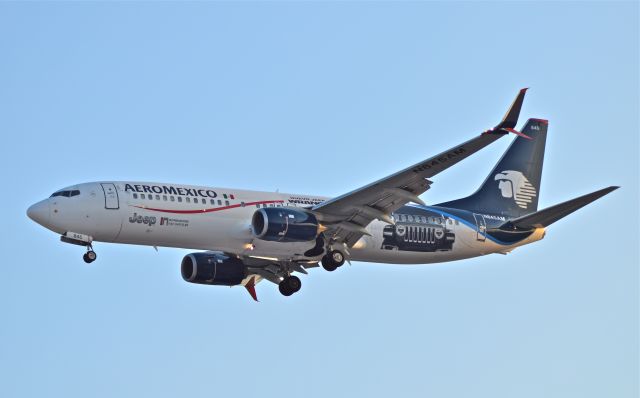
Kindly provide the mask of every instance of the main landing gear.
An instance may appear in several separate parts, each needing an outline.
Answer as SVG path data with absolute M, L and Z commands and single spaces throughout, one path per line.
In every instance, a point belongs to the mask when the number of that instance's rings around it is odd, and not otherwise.
M 93 249 L 89 244 L 87 247 L 87 252 L 83 255 L 83 259 L 85 262 L 86 263 L 91 263 L 96 260 L 97 256 L 97 255 L 93 250 Z
M 299 278 L 292 275 L 290 275 L 285 277 L 279 284 L 279 292 L 285 296 L 290 296 L 294 293 L 298 292 L 301 287 L 301 282 Z
M 341 251 L 337 250 L 332 250 L 321 258 L 321 263 L 324 269 L 328 271 L 335 271 L 339 267 L 343 265 L 345 261 L 345 256 Z

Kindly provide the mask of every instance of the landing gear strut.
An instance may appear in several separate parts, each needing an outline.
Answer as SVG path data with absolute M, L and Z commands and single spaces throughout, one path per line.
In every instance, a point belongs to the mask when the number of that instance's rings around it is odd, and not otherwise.
M 289 296 L 299 291 L 301 287 L 301 282 L 299 278 L 295 276 L 291 275 L 286 277 L 278 284 L 280 293 L 285 296 Z
M 341 251 L 337 250 L 333 250 L 322 257 L 321 262 L 324 269 L 328 271 L 335 271 L 339 267 L 343 265 L 345 261 L 345 256 Z
M 86 263 L 91 263 L 96 260 L 97 256 L 97 255 L 93 250 L 92 246 L 88 245 L 90 246 L 87 246 L 87 252 L 83 255 L 83 259 L 85 262 Z

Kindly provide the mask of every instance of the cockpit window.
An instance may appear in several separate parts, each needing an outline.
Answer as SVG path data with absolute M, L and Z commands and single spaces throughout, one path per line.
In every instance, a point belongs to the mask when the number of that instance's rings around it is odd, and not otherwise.
M 60 196 L 67 197 L 71 197 L 76 196 L 80 194 L 80 191 L 78 190 L 66 190 L 62 191 L 59 191 L 54 193 L 49 197 L 56 197 Z

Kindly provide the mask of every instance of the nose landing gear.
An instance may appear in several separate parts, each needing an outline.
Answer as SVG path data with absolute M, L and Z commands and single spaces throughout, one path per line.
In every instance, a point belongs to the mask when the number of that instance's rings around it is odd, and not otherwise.
M 87 252 L 83 256 L 83 260 L 87 263 L 91 263 L 97 259 L 97 255 L 93 249 L 92 244 L 93 238 L 88 235 L 68 231 L 63 234 L 60 238 L 61 241 L 67 243 L 87 247 Z
M 90 245 L 88 246 L 87 247 L 87 252 L 83 255 L 83 259 L 85 262 L 86 263 L 91 263 L 96 260 L 97 256 L 97 255 L 93 250 L 93 249 Z

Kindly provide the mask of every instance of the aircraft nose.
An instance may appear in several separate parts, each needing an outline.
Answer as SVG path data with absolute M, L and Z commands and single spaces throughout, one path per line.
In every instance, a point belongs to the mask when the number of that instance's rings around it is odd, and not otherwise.
M 48 225 L 50 220 L 50 215 L 49 204 L 47 200 L 43 200 L 33 205 L 28 208 L 27 213 L 28 217 L 39 224 L 44 225 Z

